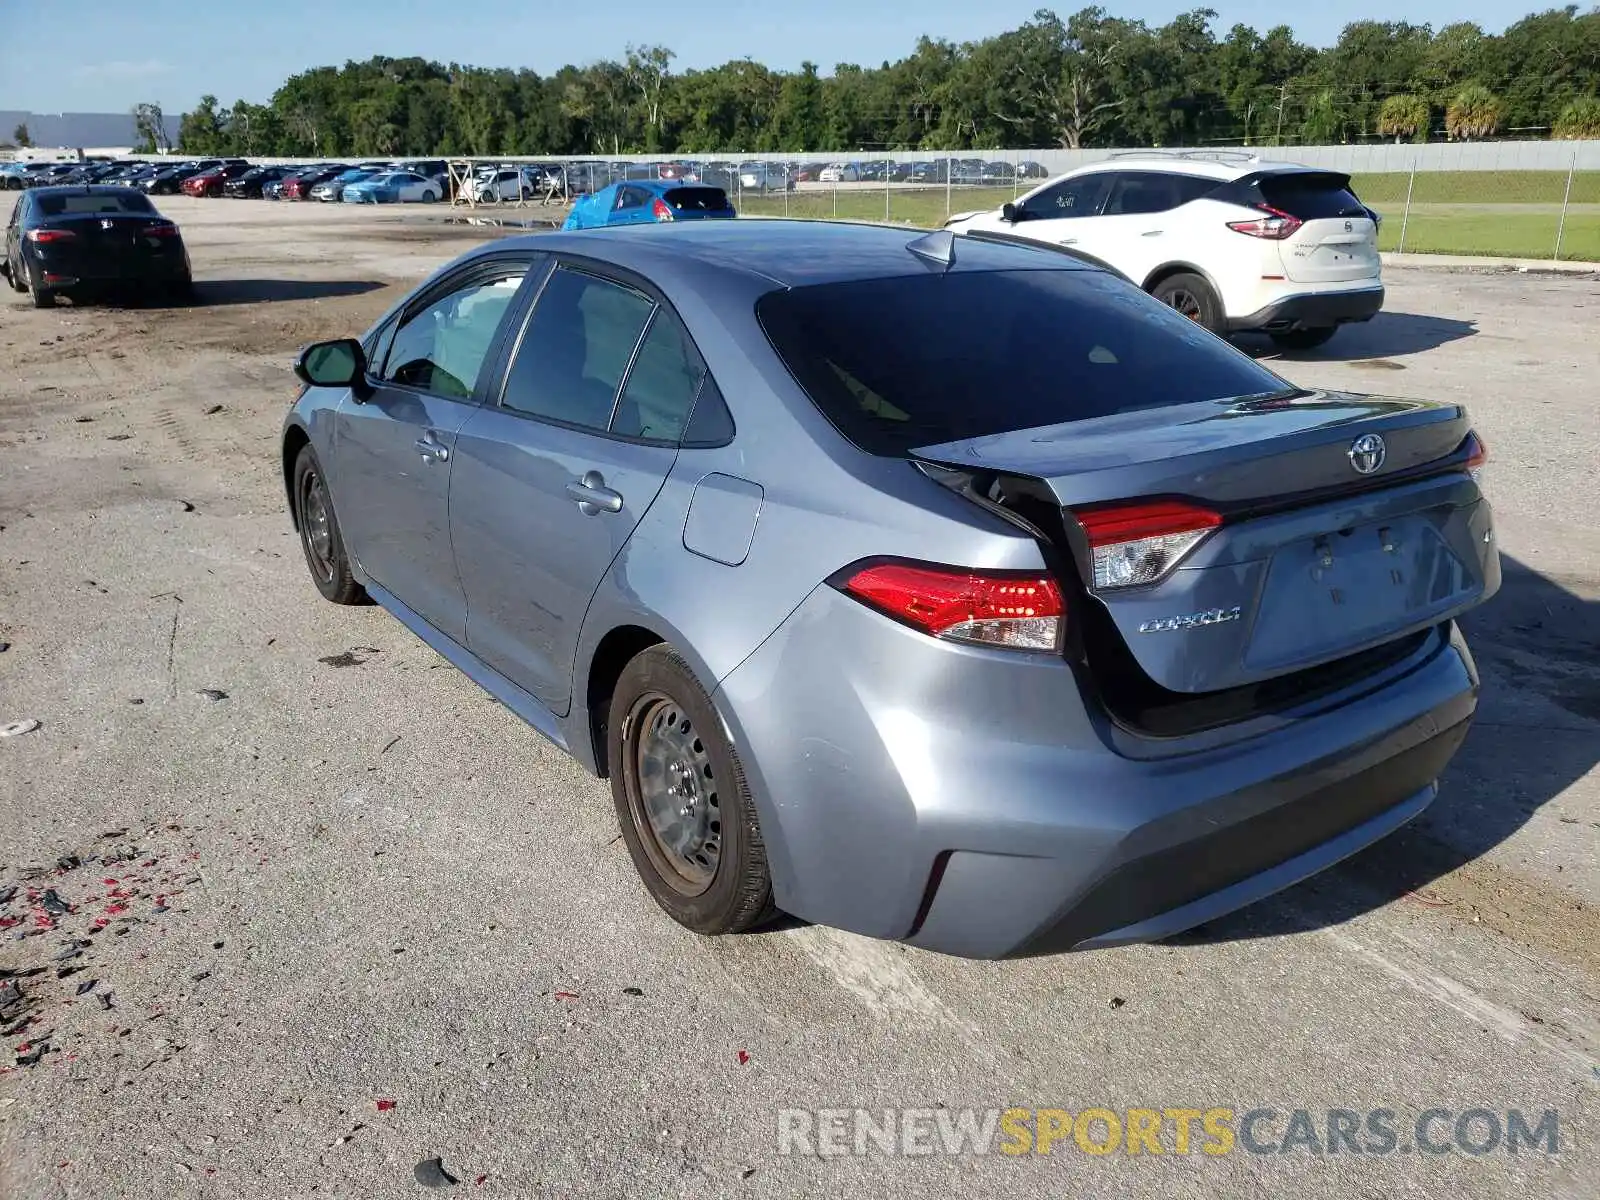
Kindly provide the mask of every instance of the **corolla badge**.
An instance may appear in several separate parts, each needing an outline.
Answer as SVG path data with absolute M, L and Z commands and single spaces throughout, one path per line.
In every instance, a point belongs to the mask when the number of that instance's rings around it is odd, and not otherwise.
M 1235 606 L 1231 608 L 1219 608 L 1142 622 L 1138 628 L 1139 633 L 1165 632 L 1200 628 L 1239 620 L 1242 615 L 1242 606 Z
M 1347 453 L 1350 462 L 1355 471 L 1363 475 L 1371 474 L 1381 468 L 1386 458 L 1386 446 L 1382 437 L 1376 434 L 1365 434 L 1355 440 Z

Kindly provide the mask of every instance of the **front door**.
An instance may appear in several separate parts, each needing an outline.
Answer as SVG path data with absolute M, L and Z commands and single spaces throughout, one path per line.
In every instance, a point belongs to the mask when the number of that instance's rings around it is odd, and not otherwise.
M 576 648 L 585 613 L 596 590 L 660 490 L 676 459 L 680 434 L 706 373 L 703 362 L 672 311 L 632 284 L 563 265 L 553 272 L 534 305 L 497 404 L 487 402 L 460 431 L 452 484 L 451 530 L 469 608 L 467 640 L 475 654 L 561 716 L 569 709 Z
M 528 270 L 527 259 L 478 263 L 425 294 L 401 316 L 383 362 L 373 364 L 371 390 L 364 403 L 347 400 L 339 409 L 335 439 L 337 504 L 348 547 L 366 575 L 439 630 L 456 641 L 465 640 L 465 598 L 451 548 L 448 521 L 449 490 L 457 432 L 476 409 L 478 378 L 494 350 L 509 308 Z

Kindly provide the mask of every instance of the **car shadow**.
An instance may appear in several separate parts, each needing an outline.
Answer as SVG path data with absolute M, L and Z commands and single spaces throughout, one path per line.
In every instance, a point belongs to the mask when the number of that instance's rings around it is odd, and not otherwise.
M 368 280 L 349 280 L 327 281 L 269 279 L 195 281 L 193 299 L 185 303 L 192 307 L 215 307 L 235 305 L 339 298 L 366 294 L 386 287 L 383 282 Z
M 1250 333 L 1234 335 L 1235 344 L 1255 357 L 1275 356 L 1298 361 L 1341 361 L 1353 359 L 1381 359 L 1427 351 L 1479 333 L 1476 322 L 1421 314 L 1382 311 L 1369 321 L 1344 325 L 1325 346 L 1305 351 L 1288 351 L 1278 346 L 1265 335 Z
M 1535 813 L 1593 770 L 1600 757 L 1600 602 L 1585 599 L 1528 566 L 1502 554 L 1503 586 L 1496 598 L 1461 621 L 1483 677 L 1484 694 L 1469 736 L 1442 778 L 1439 797 L 1422 815 L 1399 831 L 1323 873 L 1238 912 L 1168 940 L 1170 944 L 1205 944 L 1283 935 L 1336 925 L 1402 898 L 1414 898 L 1433 882 L 1480 857 L 1519 831 Z

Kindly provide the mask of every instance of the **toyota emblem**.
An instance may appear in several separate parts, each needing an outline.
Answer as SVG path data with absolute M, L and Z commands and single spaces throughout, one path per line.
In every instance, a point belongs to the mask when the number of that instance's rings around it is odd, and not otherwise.
M 1348 451 L 1348 458 L 1355 471 L 1364 475 L 1370 475 L 1382 467 L 1386 458 L 1386 446 L 1383 439 L 1378 434 L 1365 434 L 1355 440 Z

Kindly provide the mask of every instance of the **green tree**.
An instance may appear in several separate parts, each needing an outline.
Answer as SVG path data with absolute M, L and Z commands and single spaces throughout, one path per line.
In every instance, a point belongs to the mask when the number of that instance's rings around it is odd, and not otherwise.
M 1600 139 L 1600 97 L 1588 96 L 1571 101 L 1561 111 L 1554 125 L 1553 136 L 1563 139 Z
M 645 126 L 645 148 L 648 153 L 661 150 L 663 141 L 663 98 L 670 80 L 670 65 L 675 54 L 664 46 L 631 46 L 627 48 L 625 70 L 629 82 L 637 94 L 640 114 Z
M 1429 104 L 1422 96 L 1404 93 L 1388 97 L 1383 103 L 1379 111 L 1377 132 L 1385 137 L 1393 137 L 1397 143 L 1407 140 L 1426 141 L 1431 116 Z
M 208 94 L 203 96 L 194 110 L 182 116 L 179 130 L 178 147 L 185 153 L 201 156 L 215 156 L 223 153 L 227 136 L 225 115 L 220 111 L 217 97 Z
M 774 115 L 775 148 L 788 151 L 814 151 L 824 148 L 826 127 L 822 91 L 816 63 L 804 62 L 799 74 L 787 76 L 782 83 Z
M 20 148 L 30 148 L 33 144 L 28 126 L 25 122 L 17 124 L 12 135 L 15 145 Z
M 1491 137 L 1500 129 L 1503 113 L 1503 103 L 1487 88 L 1480 84 L 1469 84 L 1456 94 L 1446 109 L 1445 126 L 1452 139 L 1470 141 Z

